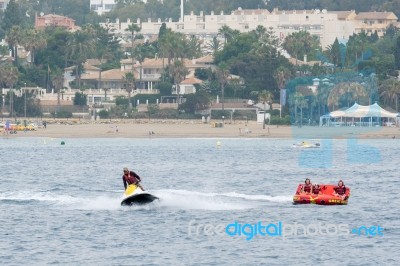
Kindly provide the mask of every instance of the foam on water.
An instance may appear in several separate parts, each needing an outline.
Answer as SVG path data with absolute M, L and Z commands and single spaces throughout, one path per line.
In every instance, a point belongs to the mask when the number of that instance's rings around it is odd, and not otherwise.
M 170 207 L 186 209 L 218 210 L 237 210 L 254 208 L 262 204 L 262 201 L 281 202 L 291 201 L 291 197 L 281 197 L 283 196 L 274 197 L 266 195 L 247 195 L 234 192 L 224 193 L 211 193 L 195 191 L 181 190 L 157 190 L 153 193 L 160 198 L 160 205 Z
M 223 139 L 221 148 L 215 149 L 215 140 L 203 139 L 132 139 L 128 138 L 96 139 L 64 139 L 67 145 L 60 146 L 60 140 L 28 138 L 5 139 L 0 146 L 0 161 L 4 162 L 0 179 L 0 250 L 7 250 L 7 255 L 0 255 L 0 265 L 36 264 L 121 265 L 129 263 L 152 265 L 198 264 L 265 265 L 324 263 L 335 263 L 339 253 L 342 264 L 365 265 L 373 264 L 398 265 L 398 259 L 392 257 L 399 249 L 398 198 L 381 195 L 397 195 L 399 180 L 396 162 L 399 140 L 367 140 L 379 149 L 382 160 L 372 164 L 369 160 L 362 164 L 347 159 L 348 142 L 332 140 L 331 147 L 324 145 L 319 149 L 295 152 L 290 146 L 298 140 L 258 139 Z M 287 239 L 259 235 L 248 242 L 244 237 L 217 233 L 217 226 L 236 222 L 254 224 L 258 222 L 291 224 L 301 223 L 306 226 L 318 224 L 348 224 L 351 228 L 377 226 L 384 228 L 384 236 L 350 235 L 320 235 L 292 237 Z M 353 190 L 348 206 L 292 205 L 291 201 L 296 188 L 307 176 L 318 182 L 335 182 L 340 177 Z M 161 200 L 142 206 L 121 207 L 120 203 L 123 197 L 120 173 L 124 166 L 131 166 L 143 179 L 144 187 Z M 365 159 L 370 150 L 361 145 L 350 154 Z M 320 154 L 327 149 L 331 152 L 328 158 Z M 192 232 L 188 233 L 189 224 L 193 225 Z M 266 152 L 274 156 L 259 156 Z M 16 173 L 24 174 L 16 179 Z
M 288 202 L 292 200 L 291 196 L 248 195 L 235 192 L 221 193 L 210 193 L 197 191 L 177 190 L 155 190 L 150 192 L 161 199 L 145 206 L 134 206 L 135 209 L 149 209 L 170 207 L 170 208 L 190 210 L 238 210 L 254 208 L 258 206 L 263 202 Z M 39 192 L 31 193 L 27 191 L 21 191 L 19 192 L 9 192 L 0 194 L 0 200 L 10 201 L 31 202 L 29 201 L 49 202 L 61 205 L 68 209 L 95 210 L 116 210 L 121 208 L 120 204 L 122 196 L 100 195 L 102 191 L 98 191 L 99 195 L 95 197 L 83 197 L 67 195 L 51 192 Z
M 5 201 L 11 201 L 28 202 L 32 201 L 47 202 L 53 202 L 63 204 L 74 203 L 79 202 L 79 199 L 69 195 L 64 195 L 56 194 L 49 192 L 35 192 L 33 193 L 29 191 L 20 191 L 18 192 L 8 192 L 0 193 L 0 200 Z

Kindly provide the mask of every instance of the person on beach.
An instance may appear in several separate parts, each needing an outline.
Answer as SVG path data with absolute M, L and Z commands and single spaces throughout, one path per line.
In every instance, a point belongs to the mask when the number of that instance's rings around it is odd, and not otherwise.
M 346 189 L 346 188 L 342 180 L 339 180 L 338 185 L 334 187 L 334 195 L 337 196 L 341 197 L 345 197 Z
M 305 183 L 302 188 L 302 192 L 305 193 L 310 194 L 312 191 L 312 186 L 311 182 L 309 178 L 306 178 Z
M 129 185 L 133 184 L 138 186 L 139 187 L 144 191 L 144 188 L 138 183 L 142 181 L 141 180 L 140 176 L 133 171 L 131 171 L 126 167 L 124 167 L 123 170 L 123 174 L 122 178 L 125 190 L 128 186 Z

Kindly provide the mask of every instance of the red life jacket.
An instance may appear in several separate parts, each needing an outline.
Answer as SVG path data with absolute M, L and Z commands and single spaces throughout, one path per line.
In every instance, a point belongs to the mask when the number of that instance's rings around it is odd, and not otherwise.
M 320 190 L 320 187 L 313 187 L 313 193 L 315 194 L 319 194 Z
M 125 181 L 129 184 L 136 184 L 138 182 L 136 178 L 133 176 L 129 174 L 128 176 L 124 175 L 124 177 Z
M 340 195 L 344 195 L 346 192 L 346 187 L 344 186 L 340 187 L 338 186 L 334 188 L 335 192 Z
M 305 184 L 303 188 L 303 191 L 309 193 L 311 192 L 312 186 L 311 184 L 307 184 L 309 185 Z

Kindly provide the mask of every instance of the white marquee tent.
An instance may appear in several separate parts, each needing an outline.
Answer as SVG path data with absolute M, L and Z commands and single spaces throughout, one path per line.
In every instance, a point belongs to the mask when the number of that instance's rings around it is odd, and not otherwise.
M 331 125 L 338 126 L 378 126 L 382 124 L 382 121 L 384 121 L 388 124 L 394 124 L 398 125 L 400 116 L 399 113 L 393 113 L 386 110 L 382 108 L 376 103 L 368 106 L 360 105 L 356 103 L 349 108 L 345 110 L 340 110 L 334 111 L 326 115 L 320 117 L 320 126 L 324 125 L 331 126 Z

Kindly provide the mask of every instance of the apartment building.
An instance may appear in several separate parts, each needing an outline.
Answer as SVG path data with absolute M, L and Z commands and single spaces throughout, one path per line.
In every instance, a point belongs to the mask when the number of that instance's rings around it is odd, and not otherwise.
M 302 30 L 306 30 L 319 39 L 323 48 L 333 43 L 336 37 L 341 41 L 345 41 L 354 33 L 358 33 L 363 30 L 369 33 L 373 33 L 376 30 L 381 37 L 384 34 L 387 27 L 392 24 L 396 24 L 398 19 L 396 15 L 392 12 L 361 12 L 357 14 L 354 10 L 348 11 L 333 11 L 314 9 L 316 10 L 281 10 L 275 9 L 270 12 L 265 9 L 245 10 L 239 9 L 228 14 L 211 12 L 210 14 L 205 14 L 201 12 L 197 15 L 192 12 L 184 17 L 184 19 L 176 22 L 171 19 L 164 20 L 158 19 L 155 21 L 149 19 L 145 21 L 138 19 L 134 21 L 120 22 L 121 21 L 103 23 L 103 26 L 112 27 L 115 33 L 122 35 L 127 35 L 126 29 L 130 23 L 134 23 L 141 27 L 141 34 L 148 37 L 157 35 L 162 24 L 165 23 L 167 27 L 175 31 L 188 35 L 192 35 L 204 40 L 208 40 L 217 35 L 220 28 L 225 25 L 241 32 L 248 32 L 254 30 L 260 25 L 275 32 L 276 36 L 282 40 L 288 35 L 294 32 Z
M 54 14 L 46 14 L 48 15 L 39 16 L 35 15 L 35 29 L 43 29 L 50 26 L 62 27 L 68 30 L 73 31 L 74 31 L 80 28 L 80 27 L 75 25 L 75 20 L 72 19 L 67 17 Z
M 3 11 L 6 9 L 9 2 L 9 0 L 0 0 L 0 10 L 4 10 Z
M 355 18 L 358 22 L 355 29 L 356 33 L 363 31 L 367 32 L 369 34 L 377 32 L 379 37 L 383 36 L 385 34 L 386 30 L 391 24 L 395 25 L 398 19 L 396 15 L 392 12 L 360 12 Z
M 115 0 L 90 0 L 90 9 L 95 12 L 99 15 L 102 15 L 110 11 L 114 8 L 115 4 Z

